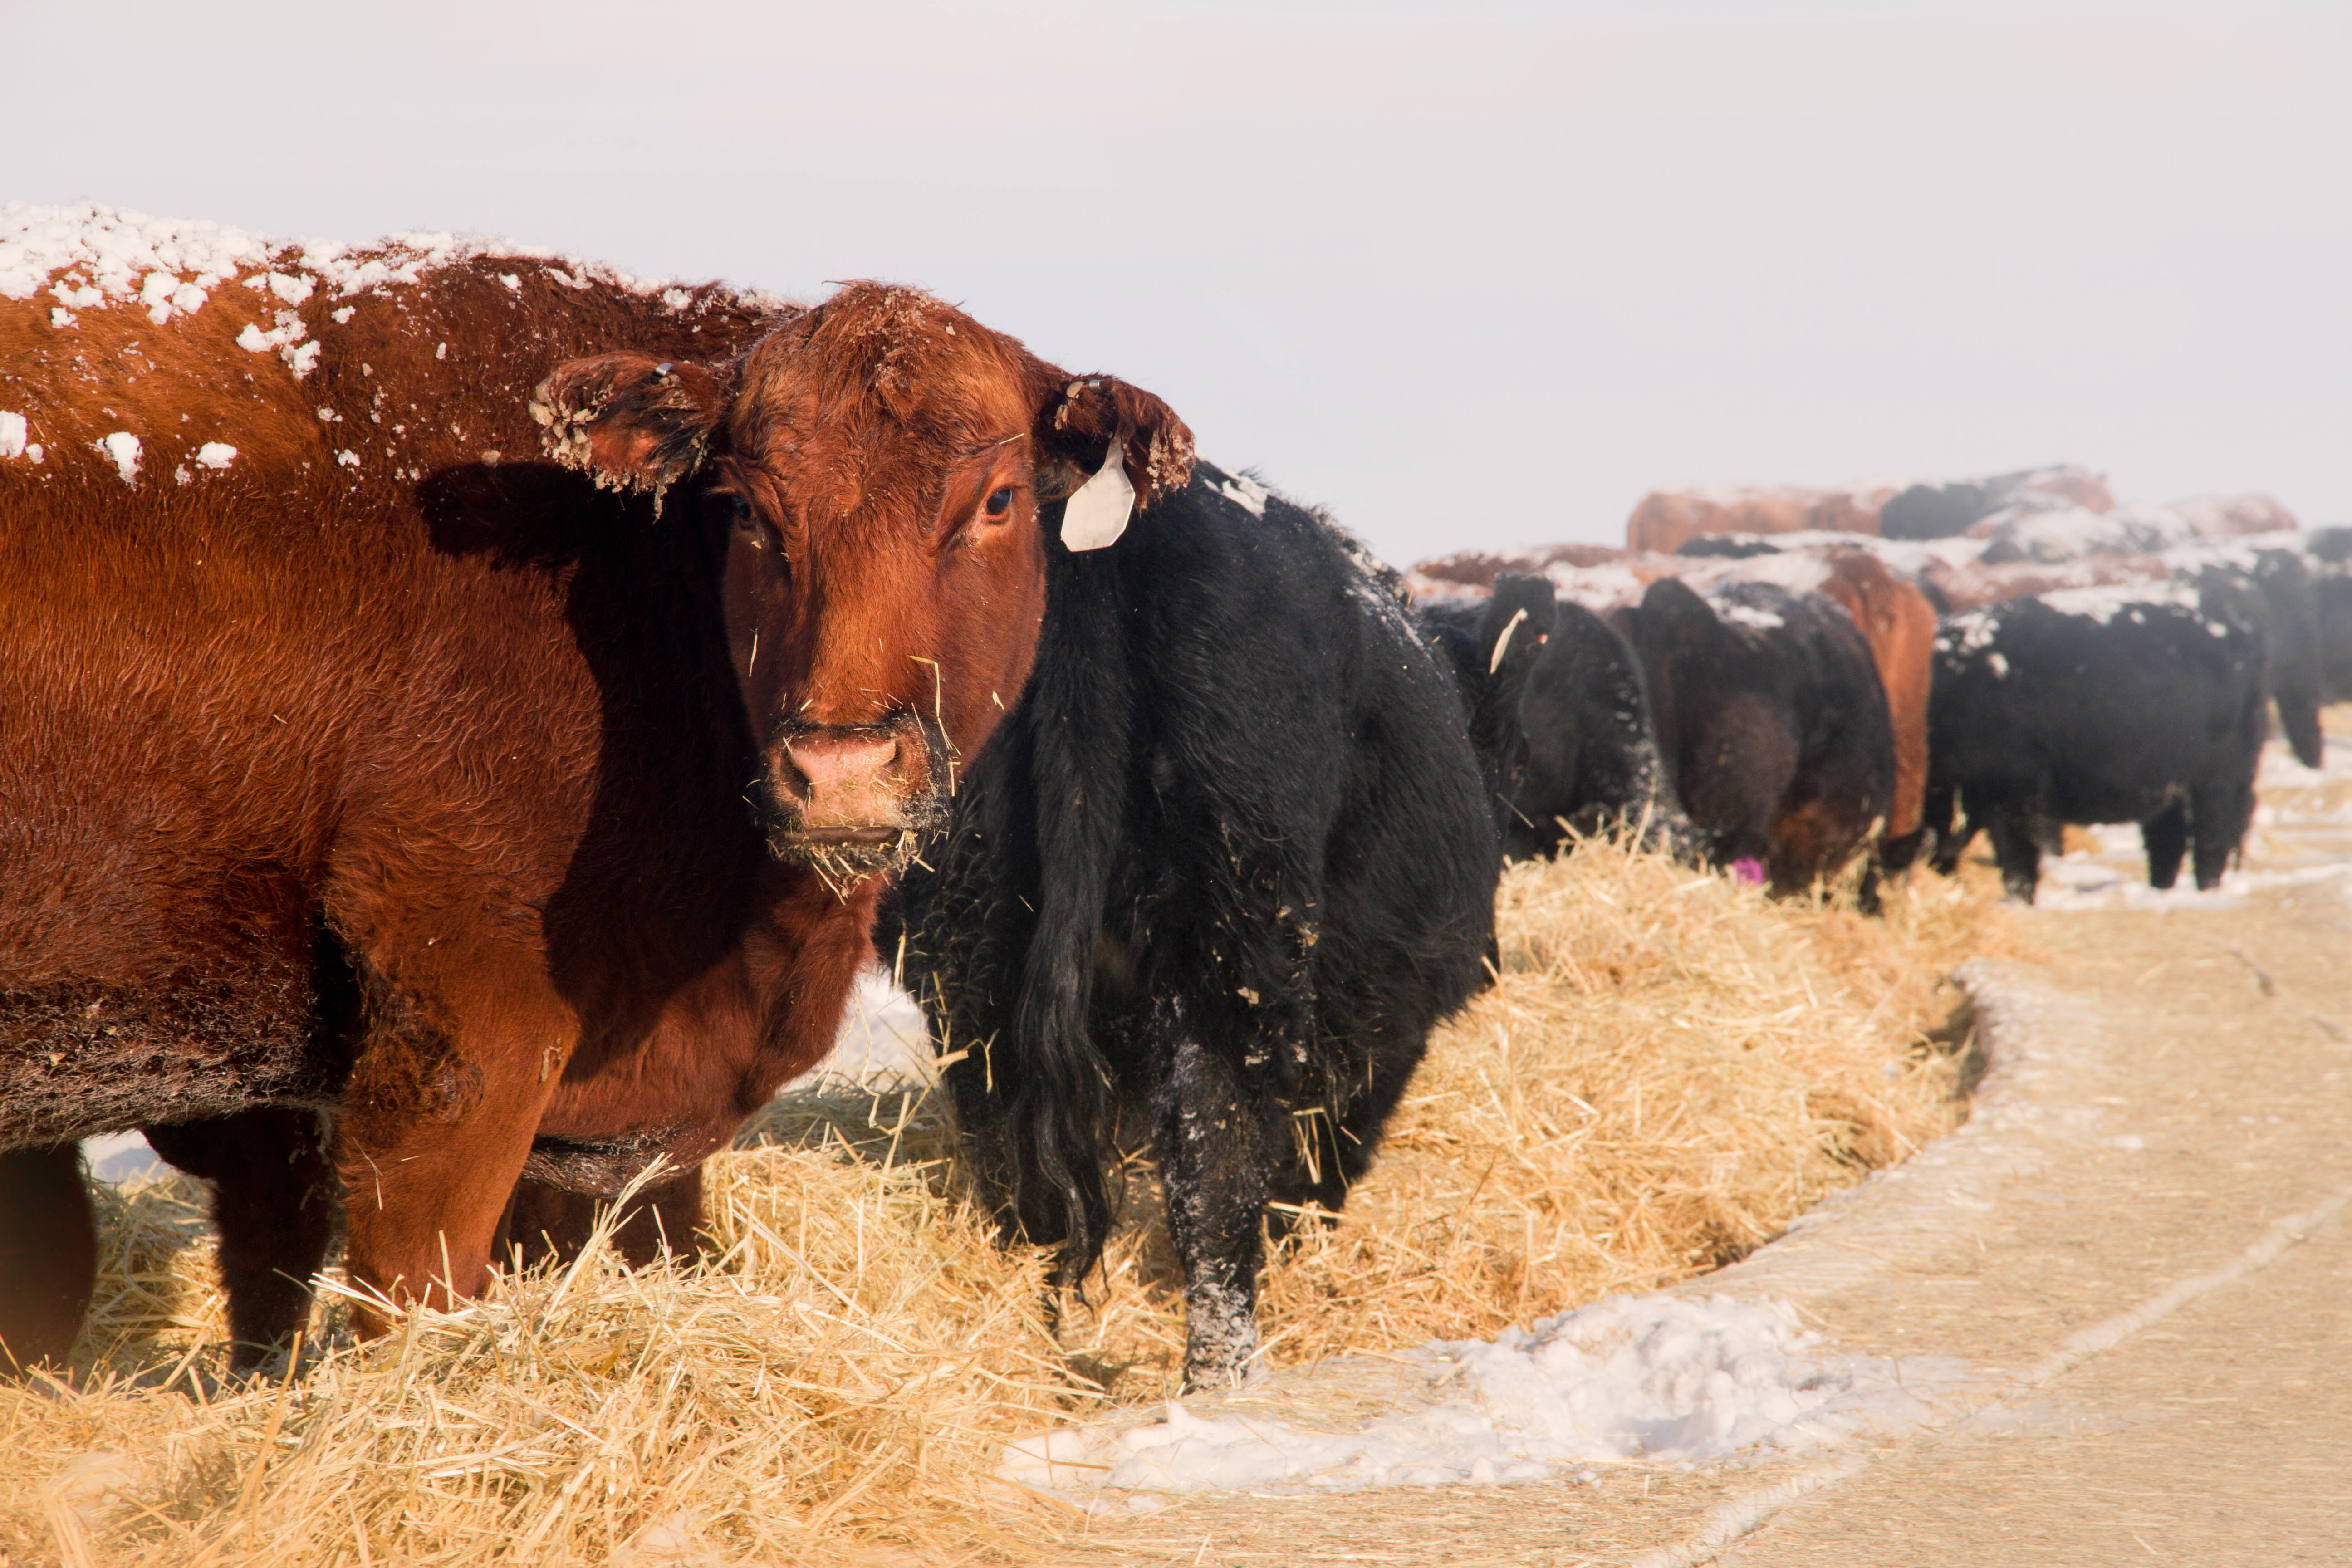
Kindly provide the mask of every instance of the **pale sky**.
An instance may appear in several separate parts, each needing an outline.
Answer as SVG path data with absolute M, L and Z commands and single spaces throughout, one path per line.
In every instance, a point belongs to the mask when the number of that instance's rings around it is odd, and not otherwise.
M 0 200 L 100 201 L 279 234 L 360 240 L 394 229 L 478 229 L 656 273 L 820 296 L 827 280 L 870 275 L 926 285 L 1074 371 L 1111 371 L 1168 397 L 1213 458 L 1330 509 L 1393 561 L 1474 544 L 1621 539 L 1625 513 L 1653 486 L 1978 473 L 2064 459 L 2104 470 L 2123 496 L 2268 489 L 2313 523 L 2352 521 L 2352 6 L 2335 4 L 2070 5 L 1166 5 L 438 4 L 194 7 L 131 2 L 19 10 L 0 88 Z

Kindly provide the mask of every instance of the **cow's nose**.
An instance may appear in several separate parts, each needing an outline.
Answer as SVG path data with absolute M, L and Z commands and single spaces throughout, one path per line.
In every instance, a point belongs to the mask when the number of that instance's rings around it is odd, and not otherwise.
M 867 732 L 817 731 L 786 740 L 783 749 L 791 764 L 805 783 L 805 814 L 812 823 L 874 823 L 888 818 L 898 792 L 893 769 L 901 751 L 897 738 Z

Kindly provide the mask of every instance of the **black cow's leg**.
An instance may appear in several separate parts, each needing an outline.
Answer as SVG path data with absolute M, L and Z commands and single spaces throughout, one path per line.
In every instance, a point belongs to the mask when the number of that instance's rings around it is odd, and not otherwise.
M 2250 784 L 2193 787 L 2189 795 L 2189 811 L 2193 849 L 2193 866 L 2198 888 L 2202 891 L 2217 887 L 2243 838 L 2252 816 L 2253 797 Z
M 2038 883 L 2041 848 L 2032 815 L 2024 809 L 2004 805 L 1990 811 L 1986 824 L 2008 895 L 2032 904 Z
M 0 1374 L 15 1374 L 45 1363 L 62 1364 L 68 1357 L 89 1304 L 95 1283 L 97 1244 L 95 1226 L 77 1145 L 69 1142 L 20 1148 L 0 1152 Z
M 1928 837 L 1929 830 L 1924 826 L 1908 834 L 1882 839 L 1876 852 L 1877 865 L 1886 877 L 1899 879 L 1914 865 Z
M 2141 831 L 2147 861 L 2150 887 L 2166 891 L 2174 887 L 2189 839 L 2189 821 L 2187 799 L 2176 798 L 2158 813 L 2142 822 Z
M 1937 847 L 1930 862 L 1934 870 L 1944 876 L 1951 876 L 1957 872 L 1965 851 L 1982 826 L 1975 813 L 1971 810 L 1961 816 L 1957 829 L 1948 830 L 1938 827 Z
M 1263 1257 L 1262 1222 L 1267 1190 L 1269 1154 L 1264 1115 L 1235 1064 L 1218 1052 L 1187 1040 L 1177 1047 L 1156 1116 L 1158 1152 L 1166 1192 L 1171 1237 L 1184 1271 L 1187 1341 L 1184 1382 L 1187 1390 L 1229 1386 L 1249 1373 L 1257 1346 L 1255 1307 L 1257 1278 Z
M 144 1129 L 150 1145 L 172 1165 L 213 1183 L 212 1214 L 218 1237 L 219 1267 L 227 1304 L 231 1372 L 252 1372 L 268 1360 L 307 1322 L 312 1301 L 312 1283 L 334 1235 L 341 1198 L 321 1118 L 309 1110 L 267 1106 L 218 1119 Z

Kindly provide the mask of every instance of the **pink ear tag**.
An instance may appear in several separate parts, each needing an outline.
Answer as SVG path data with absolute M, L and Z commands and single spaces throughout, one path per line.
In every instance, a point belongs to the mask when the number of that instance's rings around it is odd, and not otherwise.
M 1133 509 L 1135 491 L 1124 469 L 1122 443 L 1114 436 L 1101 468 L 1066 501 L 1061 532 L 1062 543 L 1072 552 L 1097 550 L 1112 544 L 1123 534 Z

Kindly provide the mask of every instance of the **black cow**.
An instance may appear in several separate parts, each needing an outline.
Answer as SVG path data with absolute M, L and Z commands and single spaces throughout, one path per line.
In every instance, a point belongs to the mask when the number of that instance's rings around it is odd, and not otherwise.
M 2304 555 L 2294 549 L 2227 543 L 2209 543 L 2178 548 L 2165 555 L 2176 576 L 2197 585 L 2224 584 L 2240 592 L 2243 605 L 2259 615 L 2265 652 L 2264 686 L 2296 758 L 2308 767 L 2321 765 L 2324 743 L 2318 710 L 2324 700 L 2323 641 L 2317 585 Z
M 1010 1233 L 1059 1247 L 1059 1281 L 1077 1285 L 1098 1260 L 1112 1211 L 1106 1179 L 1122 1121 L 1150 1137 L 1167 1193 L 1170 1233 L 1185 1271 L 1187 1385 L 1218 1385 L 1247 1372 L 1256 1352 L 1255 1293 L 1269 1200 L 1337 1207 L 1367 1163 L 1433 1027 L 1479 986 L 1492 934 L 1499 849 L 1454 679 L 1408 619 L 1398 579 L 1326 519 L 1201 464 L 1188 490 L 1142 514 L 1112 547 L 1077 555 L 1049 543 L 1048 607 L 1034 674 L 992 742 L 962 776 L 945 837 L 926 849 L 879 934 L 887 952 L 903 938 L 907 978 L 950 1058 L 944 1075 L 975 1169 Z
M 1888 813 L 1894 781 L 1893 737 L 1888 704 L 1869 648 L 1844 609 L 1817 594 L 1795 595 L 1764 583 L 1725 584 L 1711 602 L 1677 579 L 1663 578 L 1650 584 L 1638 606 L 1612 613 L 1641 664 L 1670 782 L 1705 853 L 1716 864 L 1760 861 L 1775 892 L 1798 892 L 1835 871 L 1872 836 Z M 1864 882 L 1864 907 L 1875 907 L 1874 886 Z
M 1552 632 L 1528 680 L 1519 706 L 1526 752 L 1506 840 L 1506 855 L 1514 859 L 1557 854 L 1568 837 L 1602 831 L 1622 823 L 1643 823 L 1665 844 L 1682 847 L 1688 831 L 1670 791 L 1653 726 L 1648 693 L 1632 648 L 1598 616 L 1580 605 L 1564 603 L 1558 606 Z
M 2305 552 L 2314 579 L 2315 611 L 2320 646 L 2322 700 L 2328 703 L 2352 701 L 2352 527 L 2336 527 L 2315 531 L 2306 541 Z
M 1498 575 L 1489 597 L 1421 601 L 1412 609 L 1424 635 L 1453 671 L 1462 700 L 1471 742 L 1486 784 L 1488 801 L 1498 836 L 1506 836 L 1513 821 L 1513 795 L 1524 769 L 1527 750 L 1520 704 L 1531 673 L 1543 655 L 1559 608 L 1549 582 L 1523 574 Z
M 1935 866 L 1948 875 L 1979 827 L 1989 830 L 2009 893 L 2031 902 L 2039 879 L 2037 822 L 2140 822 L 2154 887 L 2171 888 L 2191 841 L 2197 886 L 2217 885 L 2252 816 L 2253 781 L 2266 726 L 2262 609 L 2244 590 L 2219 580 L 2069 590 L 2008 601 L 1947 618 L 1938 635 L 1931 712 L 1927 820 L 1939 837 Z M 1952 826 L 1956 805 L 1966 816 L 1956 834 Z

